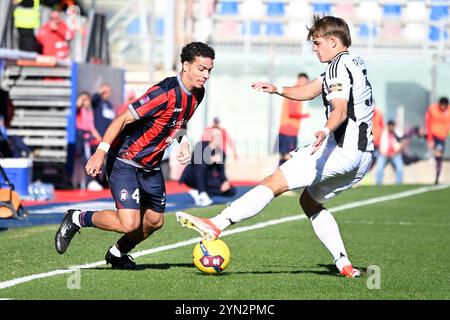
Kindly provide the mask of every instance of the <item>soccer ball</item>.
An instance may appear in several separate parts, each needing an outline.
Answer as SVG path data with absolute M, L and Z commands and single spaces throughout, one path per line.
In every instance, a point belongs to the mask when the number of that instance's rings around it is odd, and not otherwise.
M 217 274 L 221 272 L 228 266 L 230 259 L 230 252 L 229 248 L 223 240 L 217 239 L 215 240 L 203 240 L 198 243 L 194 248 L 193 253 L 193 261 L 197 269 L 207 274 Z

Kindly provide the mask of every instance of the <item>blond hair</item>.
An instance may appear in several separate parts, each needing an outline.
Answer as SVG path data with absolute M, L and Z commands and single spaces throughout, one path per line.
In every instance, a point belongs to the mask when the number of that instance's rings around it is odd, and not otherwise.
M 334 36 L 341 40 L 342 44 L 347 47 L 351 47 L 351 37 L 350 33 L 349 28 L 346 22 L 341 18 L 330 16 L 322 16 L 314 15 L 313 20 L 313 25 L 309 28 L 307 28 L 309 32 L 308 33 L 307 40 L 310 41 L 314 38 L 318 37 L 322 37 L 326 38 L 332 36 Z

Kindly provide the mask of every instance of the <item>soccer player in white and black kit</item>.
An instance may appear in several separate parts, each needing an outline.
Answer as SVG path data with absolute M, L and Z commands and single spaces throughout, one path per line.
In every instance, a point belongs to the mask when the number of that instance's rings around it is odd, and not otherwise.
M 211 219 L 199 218 L 181 212 L 177 212 L 177 219 L 182 225 L 200 232 L 204 238 L 217 238 L 222 230 L 232 224 L 257 215 L 275 197 L 288 190 L 304 188 L 300 198 L 300 205 L 310 220 L 317 236 L 330 252 L 341 275 L 350 278 L 360 276 L 360 271 L 352 266 L 343 243 L 337 223 L 331 214 L 322 204 L 360 181 L 369 169 L 374 148 L 372 138 L 372 120 L 373 114 L 372 91 L 364 61 L 348 52 L 351 42 L 349 27 L 343 19 L 330 16 L 321 17 L 315 16 L 308 34 L 308 40 L 312 41 L 314 51 L 322 63 L 328 63 L 325 72 L 307 85 L 299 87 L 284 87 L 262 82 L 255 83 L 251 86 L 258 91 L 278 94 L 293 100 L 310 100 L 321 94 L 326 108 L 326 122 L 323 128 L 315 133 L 315 142 L 308 146 L 300 148 L 291 153 L 292 157 L 257 186 L 232 203 L 219 214 Z

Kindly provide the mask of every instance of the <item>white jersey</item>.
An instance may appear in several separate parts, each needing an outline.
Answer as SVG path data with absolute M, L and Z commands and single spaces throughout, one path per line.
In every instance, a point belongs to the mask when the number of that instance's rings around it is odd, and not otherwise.
M 329 63 L 325 72 L 321 75 L 322 81 L 322 96 L 326 109 L 326 113 L 327 119 L 333 109 L 332 100 L 336 98 L 340 98 L 348 100 L 347 120 L 337 129 L 333 132 L 332 136 L 335 140 L 338 146 L 347 149 L 354 149 L 362 151 L 374 151 L 372 132 L 373 105 L 372 94 L 372 89 L 367 77 L 367 72 L 364 61 L 359 57 L 352 56 L 347 50 L 340 53 Z

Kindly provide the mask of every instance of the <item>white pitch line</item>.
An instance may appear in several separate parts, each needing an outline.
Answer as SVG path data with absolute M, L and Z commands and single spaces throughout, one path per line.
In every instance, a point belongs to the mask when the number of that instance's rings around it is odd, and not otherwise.
M 450 187 L 449 183 L 444 185 L 428 186 L 414 189 L 390 195 L 377 197 L 350 203 L 331 208 L 329 208 L 329 211 L 335 212 L 387 201 L 403 198 L 431 191 L 440 190 Z M 72 273 L 78 269 L 87 269 L 106 264 L 104 260 L 93 263 L 69 267 L 68 269 L 61 269 L 43 273 L 31 275 L 2 282 L 0 282 L 0 290 L 18 285 L 19 284 L 39 279 L 63 274 Z M 271 220 L 244 227 L 241 227 L 222 232 L 221 237 L 233 234 L 245 232 L 287 222 L 306 219 L 306 215 L 300 214 L 299 215 L 289 216 L 278 219 Z M 198 237 L 192 239 L 175 243 L 154 248 L 137 252 L 131 255 L 133 258 L 173 249 L 194 244 L 202 239 Z

